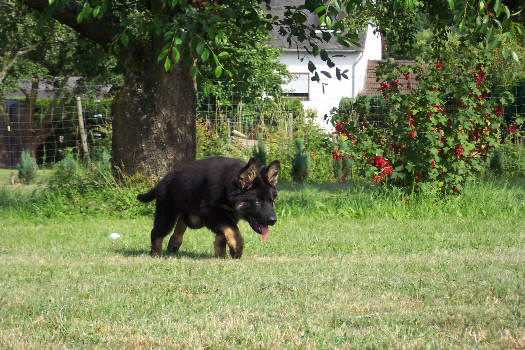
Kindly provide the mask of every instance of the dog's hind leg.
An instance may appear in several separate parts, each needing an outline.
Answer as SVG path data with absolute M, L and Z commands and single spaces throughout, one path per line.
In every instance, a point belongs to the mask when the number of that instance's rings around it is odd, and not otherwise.
M 187 226 L 184 221 L 182 217 L 179 217 L 174 232 L 170 238 L 167 249 L 168 252 L 172 253 L 176 253 L 179 249 L 183 241 L 183 237 Z
M 151 252 L 152 256 L 162 256 L 162 246 L 163 238 L 170 233 L 175 223 L 176 217 L 168 208 L 163 208 L 157 204 L 157 208 L 155 214 L 154 222 L 154 226 L 151 232 Z

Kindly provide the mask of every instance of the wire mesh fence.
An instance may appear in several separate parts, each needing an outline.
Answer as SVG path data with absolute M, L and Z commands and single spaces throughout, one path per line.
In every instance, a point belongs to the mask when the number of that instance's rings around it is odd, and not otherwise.
M 80 156 L 82 149 L 81 132 L 79 122 L 79 113 L 82 119 L 87 137 L 87 144 L 91 159 L 99 159 L 110 153 L 112 129 L 111 98 L 92 97 L 86 95 L 81 98 L 81 112 L 72 93 L 67 94 L 57 91 L 53 94 L 46 90 L 45 98 L 11 98 L 6 101 L 5 108 L 0 108 L 0 168 L 15 168 L 19 163 L 22 150 L 29 152 L 40 165 L 52 165 L 62 159 L 68 151 Z M 304 118 L 304 110 L 299 100 L 291 100 L 282 95 L 248 98 L 238 89 L 221 89 L 221 94 L 198 94 L 197 116 L 210 133 L 227 138 L 235 131 L 252 139 L 256 139 L 261 126 L 271 131 L 287 129 L 292 129 L 291 119 Z M 512 121 L 517 117 L 525 117 L 525 79 L 521 79 L 508 86 L 502 86 L 501 91 L 510 91 L 514 96 L 514 102 L 504 107 L 505 118 Z M 369 111 L 369 119 L 379 124 L 389 107 L 388 102 L 379 95 L 380 88 L 369 87 L 365 90 Z M 356 99 L 342 99 L 338 113 L 353 113 Z M 514 142 L 525 142 L 524 132 L 519 130 L 514 135 Z M 497 93 L 486 98 L 498 98 Z M 496 81 L 504 81 L 501 76 Z M 38 97 L 41 93 L 33 95 Z

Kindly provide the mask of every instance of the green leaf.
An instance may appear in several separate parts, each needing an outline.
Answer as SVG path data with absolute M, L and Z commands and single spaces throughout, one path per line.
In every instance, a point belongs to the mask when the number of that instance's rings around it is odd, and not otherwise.
M 315 15 L 316 14 L 318 14 L 322 12 L 326 9 L 326 6 L 322 5 L 318 7 L 314 10 Z
M 124 31 L 121 35 L 120 40 L 123 46 L 126 47 L 128 46 L 129 42 L 129 38 L 125 32 Z
M 308 70 L 313 73 L 314 72 L 316 68 L 315 64 L 311 61 L 309 61 L 308 64 Z
M 332 22 L 331 18 L 327 16 L 325 19 L 326 27 L 330 29 L 331 27 L 332 29 Z
M 158 57 L 157 62 L 159 62 L 163 60 L 167 55 L 169 50 L 169 46 L 167 45 L 165 45 L 162 50 Z
M 513 58 L 515 62 L 519 63 L 519 58 L 516 52 L 512 51 L 512 58 Z
M 174 46 L 172 49 L 172 55 L 175 62 L 178 63 L 180 60 L 180 53 L 177 47 Z
M 216 78 L 220 78 L 222 74 L 222 68 L 221 66 L 217 66 L 215 69 L 215 76 Z
M 465 22 L 466 21 L 462 20 L 459 25 L 459 30 L 460 32 L 464 32 L 465 30 Z
M 209 50 L 205 49 L 204 49 L 201 55 L 201 60 L 204 62 L 206 62 L 208 59 L 210 55 L 210 54 Z
M 191 67 L 190 72 L 191 76 L 194 78 L 196 77 L 199 71 L 197 65 L 196 67 L 195 65 Z
M 454 6 L 454 1 L 456 0 L 448 0 L 449 8 L 451 10 L 453 10 Z
M 494 11 L 497 17 L 498 16 L 499 16 L 501 12 L 501 0 L 496 0 L 494 6 Z
M 197 45 L 196 47 L 196 51 L 197 55 L 201 55 L 204 49 L 204 44 L 201 40 Z
M 321 73 L 325 75 L 326 77 L 331 78 L 332 78 L 331 74 L 329 72 L 325 71 L 321 71 Z
M 509 51 L 508 47 L 504 46 L 506 47 L 503 47 L 502 51 L 502 55 L 504 59 L 507 59 L 509 55 Z
M 101 12 L 101 6 L 96 6 L 93 11 L 93 16 L 94 18 L 98 18 L 98 17 Z M 55 0 L 50 0 L 50 4 L 53 1 Z
M 169 57 L 166 57 L 166 61 L 164 63 L 164 69 L 167 71 L 165 72 L 169 72 L 171 68 L 171 61 Z
M 164 66 L 165 70 L 168 72 L 170 71 L 172 66 L 171 61 L 169 57 L 166 57 L 166 60 Z

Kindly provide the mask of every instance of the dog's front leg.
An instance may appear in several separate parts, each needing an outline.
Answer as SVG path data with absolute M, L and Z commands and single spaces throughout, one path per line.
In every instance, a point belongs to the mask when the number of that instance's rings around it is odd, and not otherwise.
M 242 256 L 243 248 L 243 239 L 237 226 L 225 226 L 221 228 L 221 229 L 226 239 L 226 241 L 229 247 L 230 254 L 232 258 L 237 259 Z
M 220 233 L 216 233 L 216 236 L 214 246 L 215 257 L 218 258 L 225 258 L 226 256 L 226 243 L 227 243 L 225 235 L 223 233 L 219 232 Z

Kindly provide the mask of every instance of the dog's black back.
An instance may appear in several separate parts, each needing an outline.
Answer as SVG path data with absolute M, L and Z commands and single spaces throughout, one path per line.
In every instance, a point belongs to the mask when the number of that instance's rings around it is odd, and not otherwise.
M 183 165 L 168 174 L 150 191 L 137 197 L 141 201 L 145 202 L 156 199 L 155 223 L 151 233 L 152 247 L 152 254 L 160 256 L 162 249 L 162 240 L 171 230 L 177 221 L 177 226 L 168 246 L 168 251 L 177 251 L 181 244 L 186 225 L 192 228 L 207 227 L 216 234 L 215 255 L 221 257 L 225 255 L 225 244 L 229 244 L 231 256 L 238 258 L 242 255 L 243 240 L 236 223 L 241 219 L 245 219 L 256 232 L 262 234 L 265 241 L 268 233 L 268 225 L 273 225 L 276 221 L 273 205 L 277 192 L 275 188 L 280 168 L 279 161 L 275 161 L 259 171 L 253 158 L 247 163 L 241 160 L 221 157 L 212 157 Z

